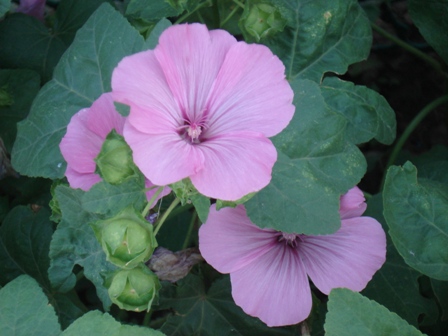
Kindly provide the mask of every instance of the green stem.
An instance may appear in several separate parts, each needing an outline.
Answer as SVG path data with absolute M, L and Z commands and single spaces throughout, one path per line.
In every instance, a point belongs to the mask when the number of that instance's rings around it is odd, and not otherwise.
M 143 211 L 142 214 L 143 217 L 147 217 L 146 216 L 151 208 L 151 206 L 160 194 L 164 189 L 165 187 L 163 186 L 161 187 L 159 187 L 159 188 L 156 192 L 148 202 Z
M 221 21 L 220 27 L 223 27 L 233 16 L 240 8 L 237 6 L 235 6 L 235 7 L 223 21 Z
M 155 226 L 154 235 L 157 235 L 158 232 L 169 215 L 174 208 L 180 203 L 180 199 L 178 198 L 177 198 L 173 200 L 173 201 L 160 219 L 160 220 L 156 222 Z
M 387 175 L 387 170 L 395 161 L 397 157 L 403 146 L 411 134 L 423 119 L 432 111 L 439 106 L 443 104 L 448 102 L 448 94 L 433 101 L 423 108 L 416 116 L 407 127 L 394 146 L 392 151 L 387 162 L 385 171 L 381 185 L 381 190 L 383 189 L 386 173 Z
M 182 247 L 182 250 L 187 248 L 189 244 L 192 232 L 197 219 L 198 218 L 197 213 L 196 211 L 195 211 L 190 222 L 186 236 Z
M 423 52 L 412 46 L 395 36 L 391 34 L 377 25 L 371 22 L 372 29 L 404 49 L 409 52 L 420 58 L 426 62 L 439 72 L 443 74 L 444 76 L 448 76 L 448 74 L 444 72 L 441 64 L 433 58 Z
M 244 9 L 245 7 L 243 3 L 237 0 L 231 0 L 240 7 Z
M 182 22 L 197 11 L 206 6 L 210 5 L 209 0 L 208 0 L 201 3 L 195 8 L 195 9 L 190 12 L 188 12 L 183 15 L 178 19 L 176 20 L 174 24 L 178 24 Z
M 149 327 L 151 320 L 152 314 L 152 310 L 151 310 L 147 312 L 146 313 L 143 320 L 143 326 Z

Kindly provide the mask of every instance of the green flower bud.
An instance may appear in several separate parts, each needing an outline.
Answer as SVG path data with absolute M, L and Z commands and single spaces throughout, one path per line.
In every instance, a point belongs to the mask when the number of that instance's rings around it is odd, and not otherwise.
M 95 160 L 100 176 L 106 181 L 111 184 L 118 184 L 128 177 L 134 175 L 135 167 L 132 157 L 132 151 L 125 141 L 123 137 L 117 134 L 115 130 L 112 130 L 105 139 L 99 154 Z
M 143 311 L 149 311 L 150 308 L 155 298 L 157 298 L 158 292 L 161 287 L 160 283 L 156 275 L 147 268 L 144 264 L 140 264 L 136 268 L 129 270 L 121 270 L 116 273 L 115 274 L 110 282 L 108 289 L 108 293 L 111 301 L 117 305 L 122 309 L 130 310 L 138 312 Z
M 106 254 L 107 260 L 116 265 L 122 268 L 130 269 L 135 267 L 136 265 L 149 259 L 157 245 L 154 235 L 152 225 L 145 220 L 131 205 L 114 217 L 109 219 L 96 222 L 92 225 L 97 238 Z
M 282 17 L 278 9 L 270 4 L 263 3 L 259 3 L 250 5 L 248 10 L 244 10 L 246 14 L 242 16 L 242 22 L 244 30 L 246 31 L 255 38 L 257 42 L 261 39 L 267 37 L 272 36 L 276 33 L 283 31 L 286 24 L 286 20 Z

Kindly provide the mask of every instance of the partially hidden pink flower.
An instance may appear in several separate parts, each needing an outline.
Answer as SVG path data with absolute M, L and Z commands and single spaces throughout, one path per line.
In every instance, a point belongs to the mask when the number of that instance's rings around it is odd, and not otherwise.
M 41 21 L 43 21 L 44 17 L 45 7 L 46 0 L 21 0 L 16 12 L 18 12 L 32 16 L 40 20 Z
M 254 225 L 247 216 L 245 208 L 241 205 L 236 208 L 225 208 L 218 211 L 212 206 L 207 222 L 201 226 L 199 233 L 199 248 L 205 260 L 221 273 L 229 273 L 232 285 L 232 295 L 236 303 L 248 314 L 259 318 L 269 326 L 279 326 L 295 324 L 305 320 L 311 312 L 312 300 L 308 276 L 320 291 L 328 295 L 332 288 L 343 287 L 356 291 L 361 291 L 371 279 L 374 274 L 384 263 L 386 251 L 386 237 L 380 223 L 369 217 L 360 217 L 365 209 L 364 196 L 356 186 L 341 198 L 341 228 L 334 234 L 318 236 L 284 233 L 269 229 L 262 229 Z
M 210 197 L 226 200 L 236 200 L 249 193 L 258 191 L 270 183 L 272 168 L 277 158 L 276 150 L 269 138 L 281 132 L 291 120 L 295 109 L 292 104 L 293 92 L 286 79 L 282 62 L 265 46 L 236 41 L 234 37 L 222 30 L 208 30 L 204 24 L 185 24 L 170 27 L 163 32 L 155 49 L 138 53 L 124 58 L 115 69 L 112 76 L 112 90 L 115 100 L 130 106 L 130 113 L 124 128 L 124 137 L 132 149 L 135 163 L 150 180 L 159 185 L 170 184 L 188 177 L 199 192 Z
M 59 146 L 62 154 L 67 163 L 67 168 L 65 174 L 71 187 L 81 189 L 87 191 L 95 184 L 101 181 L 101 177 L 95 173 L 96 165 L 95 159 L 100 152 L 105 139 L 114 128 L 118 134 L 122 135 L 125 118 L 116 111 L 111 93 L 104 93 L 93 103 L 91 107 L 82 109 L 72 117 L 70 122 L 67 127 L 67 131 Z M 148 200 L 152 197 L 157 190 L 157 186 L 146 193 Z M 159 197 L 163 197 L 170 192 L 170 188 L 166 187 Z M 155 185 L 147 179 L 144 187 L 149 188 Z

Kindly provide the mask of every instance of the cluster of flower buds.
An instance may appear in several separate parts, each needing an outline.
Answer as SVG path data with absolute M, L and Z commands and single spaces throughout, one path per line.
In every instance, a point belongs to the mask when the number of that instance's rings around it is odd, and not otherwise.
M 110 277 L 106 283 L 111 301 L 123 309 L 137 311 L 149 310 L 153 301 L 157 297 L 157 293 L 160 288 L 160 283 L 158 277 L 144 264 L 152 255 L 157 245 L 153 230 L 153 226 L 147 221 L 135 210 L 133 206 L 129 206 L 112 218 L 98 221 L 92 224 L 93 230 L 105 253 L 108 261 L 121 268 Z
M 264 38 L 272 36 L 277 33 L 283 31 L 286 24 L 286 20 L 282 16 L 277 7 L 271 5 L 265 1 L 251 1 L 246 8 L 241 21 L 243 31 L 245 31 L 249 34 L 254 37 L 257 42 Z

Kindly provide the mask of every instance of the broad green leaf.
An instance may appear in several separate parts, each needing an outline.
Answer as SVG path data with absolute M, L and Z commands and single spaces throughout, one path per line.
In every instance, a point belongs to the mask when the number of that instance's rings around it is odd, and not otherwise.
M 425 39 L 437 52 L 444 60 L 448 65 L 448 40 L 446 34 L 448 30 L 448 0 L 409 0 L 409 10 L 412 20 L 419 29 Z
M 440 280 L 431 279 L 431 284 L 435 295 L 442 309 L 442 315 L 441 319 L 444 320 L 448 320 L 448 282 L 446 281 L 438 281 Z
M 116 185 L 112 185 L 103 181 L 96 184 L 86 193 L 82 197 L 82 205 L 85 211 L 98 214 L 107 215 L 108 217 L 112 217 L 131 204 L 139 211 L 142 211 L 147 201 L 144 191 L 145 188 L 143 175 L 133 176 L 127 179 L 123 183 Z
M 58 35 L 47 28 L 42 22 L 35 18 L 21 13 L 14 13 L 3 20 L 0 24 L 0 61 L 1 68 L 24 68 L 33 70 L 39 73 L 43 81 L 48 81 L 52 76 L 53 71 L 62 54 L 66 51 L 67 46 Z
M 54 25 L 54 31 L 63 42 L 68 46 L 72 43 L 76 33 L 84 24 L 100 5 L 105 2 L 112 2 L 107 0 L 61 0 L 57 7 L 55 24 Z
M 324 78 L 321 88 L 326 103 L 330 106 L 332 110 L 342 115 L 347 121 L 347 136 L 350 141 L 356 144 L 367 142 L 374 138 L 384 144 L 390 144 L 395 140 L 396 126 L 395 113 L 383 96 L 372 90 L 366 87 L 354 85 L 353 83 L 343 81 L 335 77 Z
M 129 24 L 126 19 L 117 12 L 108 4 L 102 4 L 78 32 L 73 43 L 61 59 L 55 70 L 53 79 L 42 88 L 33 104 L 30 114 L 27 119 L 19 123 L 17 139 L 12 152 L 12 164 L 22 174 L 32 176 L 40 176 L 52 178 L 61 178 L 65 171 L 65 163 L 59 149 L 59 145 L 71 117 L 81 109 L 87 107 L 104 92 L 111 91 L 110 83 L 112 71 L 124 56 L 140 51 L 143 45 L 143 39 Z
M 168 335 L 208 335 L 212 336 L 229 335 L 289 335 L 295 334 L 294 331 L 280 328 L 269 328 L 259 320 L 251 317 L 245 314 L 242 309 L 235 305 L 231 296 L 231 285 L 228 277 L 215 281 L 207 290 L 201 278 L 191 273 L 187 277 L 179 281 L 177 286 L 171 286 L 165 289 L 166 291 L 161 293 L 160 302 L 160 309 L 166 309 L 171 308 L 175 310 L 175 314 L 168 317 L 167 322 L 162 326 L 161 331 Z
M 90 312 L 79 318 L 65 330 L 60 334 L 63 336 L 98 335 L 111 336 L 126 336 L 130 335 L 135 336 L 163 336 L 163 333 L 149 328 L 137 326 L 123 325 L 116 321 L 113 317 L 106 313 L 102 313 L 98 311 L 90 311 Z
M 55 191 L 62 214 L 62 220 L 58 225 L 51 242 L 49 255 L 51 260 L 48 272 L 50 280 L 53 286 L 62 292 L 66 292 L 73 288 L 76 282 L 75 276 L 72 272 L 74 265 L 81 265 L 84 269 L 84 274 L 95 286 L 99 297 L 102 301 L 106 310 L 111 304 L 107 291 L 103 286 L 104 278 L 110 272 L 114 271 L 116 267 L 106 261 L 106 257 L 89 224 L 101 218 L 96 215 L 88 212 L 83 209 L 82 199 L 84 192 L 78 189 L 75 190 L 60 184 Z
M 370 50 L 372 36 L 370 26 L 370 22 L 356 0 L 271 0 L 277 6 L 288 21 L 287 25 L 283 32 L 266 41 L 270 49 L 285 63 L 287 78 L 292 79 L 296 77 L 310 79 L 319 83 L 326 72 L 345 73 L 349 65 L 367 58 Z
M 386 262 L 382 267 L 374 276 L 362 293 L 369 298 L 374 300 L 397 314 L 411 324 L 417 327 L 422 313 L 429 318 L 436 318 L 437 314 L 437 306 L 434 300 L 426 298 L 420 294 L 419 279 L 422 275 L 406 264 L 403 259 L 398 253 L 387 232 L 387 251 Z M 366 212 L 362 215 L 375 218 L 382 224 L 385 231 L 389 230 L 383 215 L 383 202 L 381 194 L 378 194 L 368 200 L 368 206 Z
M 372 336 L 395 336 L 399 335 L 414 336 L 421 336 L 423 334 L 398 316 L 379 304 L 364 297 L 360 294 L 343 288 L 336 288 L 330 292 L 328 304 L 328 312 L 324 327 L 326 332 L 325 336 L 342 336 L 340 335 L 353 336 L 367 335 Z
M 272 179 L 270 184 L 245 203 L 248 215 L 255 224 L 261 227 L 273 228 L 280 231 L 310 234 L 327 234 L 334 233 L 340 227 L 339 202 L 340 196 L 357 184 L 365 172 L 366 166 L 365 159 L 357 147 L 346 141 L 346 123 L 343 118 L 328 109 L 320 92 L 319 86 L 312 81 L 295 79 L 291 84 L 295 92 L 294 101 L 296 111 L 293 119 L 285 130 L 272 140 L 279 151 L 278 159 L 273 169 Z
M 20 275 L 26 274 L 34 278 L 43 286 L 48 290 L 50 289 L 47 273 L 49 265 L 48 254 L 50 242 L 53 231 L 51 222 L 49 220 L 49 213 L 45 208 L 41 208 L 37 213 L 33 212 L 29 207 L 23 206 L 18 206 L 11 210 L 6 217 L 0 229 L 0 284 L 5 284 Z
M 384 198 L 384 215 L 390 229 L 389 233 L 398 251 L 408 265 L 432 278 L 440 280 L 448 280 L 448 222 L 448 191 L 445 184 L 423 178 L 417 179 L 417 169 L 408 161 L 403 167 L 393 166 L 388 170 L 383 194 Z
M 10 9 L 11 4 L 11 0 L 0 0 L 0 17 L 4 16 Z
M 144 45 L 144 49 L 153 49 L 157 46 L 159 38 L 163 31 L 172 25 L 170 21 L 164 18 L 159 21 L 154 27 L 148 37 L 145 41 Z
M 16 136 L 16 124 L 27 116 L 33 101 L 40 88 L 40 77 L 36 72 L 28 70 L 0 70 L 0 90 L 4 90 L 11 100 L 11 104 L 7 104 L 6 106 L 0 106 L 0 137 L 3 141 L 8 152 L 11 152 Z
M 60 335 L 61 329 L 53 308 L 49 303 L 47 298 L 38 284 L 34 279 L 26 275 L 21 275 L 0 290 L 0 329 L 2 335 L 27 336 L 33 335 L 38 336 L 45 336 Z

